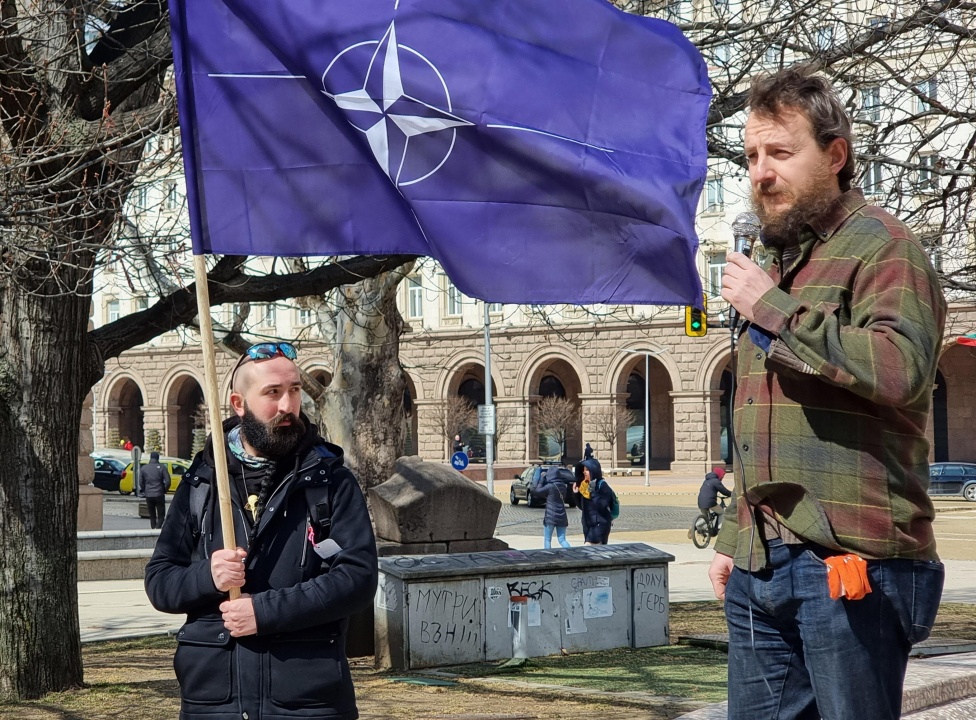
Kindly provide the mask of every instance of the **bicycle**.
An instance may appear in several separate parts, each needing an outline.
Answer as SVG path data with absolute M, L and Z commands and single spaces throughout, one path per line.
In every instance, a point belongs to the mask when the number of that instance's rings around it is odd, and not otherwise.
M 711 510 L 700 512 L 694 521 L 691 529 L 689 532 L 689 536 L 697 548 L 704 549 L 710 544 L 711 538 L 717 535 L 721 526 L 721 518 L 726 506 L 724 499 L 722 499 L 719 504 L 723 511 L 717 513 Z

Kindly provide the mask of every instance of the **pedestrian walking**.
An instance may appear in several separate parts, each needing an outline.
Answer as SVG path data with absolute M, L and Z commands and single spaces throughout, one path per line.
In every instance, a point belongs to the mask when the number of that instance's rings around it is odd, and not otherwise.
M 566 538 L 566 531 L 568 524 L 568 519 L 565 507 L 565 500 L 568 488 L 573 484 L 575 479 L 572 472 L 562 467 L 552 467 L 544 474 L 533 489 L 533 495 L 538 499 L 544 499 L 546 504 L 543 525 L 544 532 L 543 536 L 544 548 L 550 549 L 553 531 L 555 530 L 559 544 L 564 548 L 572 547 Z
M 148 508 L 150 524 L 152 529 L 161 528 L 165 517 L 165 495 L 169 491 L 172 480 L 167 468 L 159 462 L 160 456 L 158 452 L 153 451 L 150 455 L 150 461 L 140 468 L 140 485 Z

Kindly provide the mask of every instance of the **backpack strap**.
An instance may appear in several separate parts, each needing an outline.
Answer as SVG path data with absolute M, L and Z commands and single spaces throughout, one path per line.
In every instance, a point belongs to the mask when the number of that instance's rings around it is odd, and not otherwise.
M 201 457 L 197 457 L 183 476 L 183 482 L 190 486 L 190 493 L 188 502 L 191 531 L 195 540 L 203 533 L 203 520 L 210 495 L 211 483 L 213 479 L 213 472 Z
M 312 525 L 315 530 L 315 538 L 318 543 L 330 537 L 332 523 L 331 516 L 331 483 L 327 482 L 323 484 L 306 487 L 304 491 L 307 505 Z

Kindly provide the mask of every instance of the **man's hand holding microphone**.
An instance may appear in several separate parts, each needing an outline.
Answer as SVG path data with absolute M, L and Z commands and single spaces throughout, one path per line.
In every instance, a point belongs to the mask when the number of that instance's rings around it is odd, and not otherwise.
M 722 297 L 733 306 L 732 321 L 733 330 L 737 328 L 740 316 L 751 322 L 754 320 L 753 309 L 755 304 L 775 283 L 760 266 L 751 260 L 751 254 L 754 243 L 759 239 L 760 227 L 759 219 L 753 212 L 739 214 L 734 221 L 732 227 L 735 238 L 735 251 L 728 254 L 722 282 Z

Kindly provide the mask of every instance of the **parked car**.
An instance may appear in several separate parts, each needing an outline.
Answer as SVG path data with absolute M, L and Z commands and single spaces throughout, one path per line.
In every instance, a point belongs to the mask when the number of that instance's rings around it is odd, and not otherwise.
M 976 502 L 976 464 L 968 463 L 960 463 L 941 462 L 931 464 L 929 471 L 930 476 L 929 495 L 934 497 L 955 496 L 961 496 L 971 502 Z
M 160 463 L 164 465 L 170 473 L 171 479 L 171 483 L 169 493 L 174 493 L 182 478 L 183 474 L 187 471 L 191 463 L 189 460 L 169 457 L 160 457 Z M 125 468 L 122 474 L 119 484 L 119 492 L 124 495 L 132 494 L 133 490 L 133 464 L 131 461 Z M 140 466 L 145 466 L 149 461 L 148 453 L 140 461 Z
M 94 453 L 91 454 L 94 464 L 94 477 L 92 483 L 97 488 L 110 492 L 118 492 L 120 483 L 121 476 L 126 466 L 124 461 L 114 457 L 102 456 L 98 456 Z
M 529 507 L 545 507 L 545 498 L 536 498 L 532 495 L 532 491 L 542 478 L 543 474 L 553 467 L 558 466 L 558 463 L 543 463 L 541 464 L 534 464 L 525 469 L 520 475 L 515 475 L 510 490 L 510 503 L 515 506 L 521 501 L 525 501 Z M 571 488 L 567 487 L 566 502 L 574 508 L 573 496 L 570 492 Z

